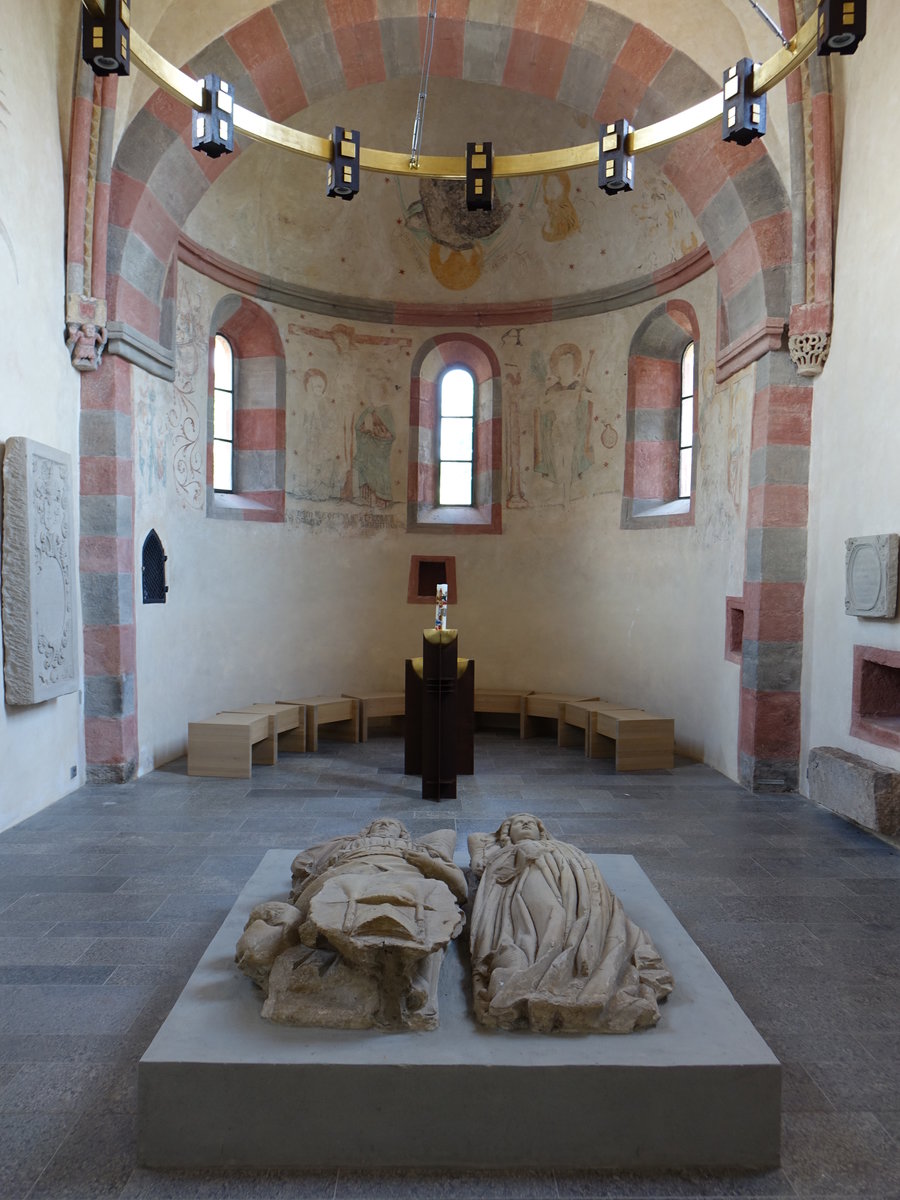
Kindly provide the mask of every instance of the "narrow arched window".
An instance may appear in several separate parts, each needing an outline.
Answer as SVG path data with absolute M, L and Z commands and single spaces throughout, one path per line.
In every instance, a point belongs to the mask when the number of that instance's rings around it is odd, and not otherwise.
M 456 365 L 445 371 L 439 380 L 439 464 L 438 505 L 471 506 L 473 502 L 475 402 L 475 381 L 471 371 Z
M 679 443 L 679 479 L 678 494 L 679 498 L 687 498 L 691 495 L 694 430 L 694 373 L 695 343 L 691 340 L 684 349 L 681 360 L 680 438 Z
M 165 564 L 167 560 L 162 543 L 155 529 L 151 529 L 144 541 L 142 549 L 142 599 L 144 604 L 159 603 L 166 603 L 166 594 L 168 590 L 165 579 Z
M 213 466 L 213 489 L 219 492 L 234 492 L 234 414 L 235 402 L 234 353 L 230 341 L 221 334 L 216 334 L 214 344 Z

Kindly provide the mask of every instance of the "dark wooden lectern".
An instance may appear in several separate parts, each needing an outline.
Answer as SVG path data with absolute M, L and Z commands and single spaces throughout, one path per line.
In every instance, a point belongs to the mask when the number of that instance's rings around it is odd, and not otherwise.
M 405 694 L 405 774 L 422 776 L 422 798 L 435 800 L 457 797 L 456 775 L 474 773 L 474 660 L 457 659 L 458 630 L 424 630 L 422 660 L 406 660 Z

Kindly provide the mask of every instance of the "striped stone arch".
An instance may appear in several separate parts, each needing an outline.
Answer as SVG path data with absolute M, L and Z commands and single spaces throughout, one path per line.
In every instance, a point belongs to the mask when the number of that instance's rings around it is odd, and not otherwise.
M 708 97 L 719 85 L 693 62 L 646 27 L 599 4 L 582 1 L 570 4 L 520 4 L 494 10 L 492 23 L 469 18 L 465 2 L 437 16 L 432 73 L 498 85 L 558 100 L 603 122 L 625 115 L 640 127 Z M 654 153 L 662 170 L 686 200 L 709 247 L 718 272 L 722 300 L 719 359 L 733 370 L 779 344 L 790 309 L 791 215 L 789 196 L 761 140 L 746 148 L 724 143 L 714 127 Z M 314 101 L 384 79 L 419 75 L 425 16 L 418 5 L 399 15 L 381 14 L 376 0 L 281 0 L 226 32 L 184 66 L 197 77 L 213 69 L 233 82 L 242 105 L 283 122 Z M 160 340 L 160 319 L 166 275 L 180 229 L 206 190 L 241 152 L 211 161 L 189 147 L 190 113 L 184 105 L 157 91 L 132 121 L 119 146 L 112 171 L 108 269 L 111 315 L 119 325 L 155 342 Z

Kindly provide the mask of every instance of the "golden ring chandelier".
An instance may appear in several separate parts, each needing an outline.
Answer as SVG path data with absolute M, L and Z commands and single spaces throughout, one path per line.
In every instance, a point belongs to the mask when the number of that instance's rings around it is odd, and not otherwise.
M 629 133 L 624 148 L 626 155 L 636 154 L 669 144 L 722 119 L 724 94 L 721 88 L 715 95 L 679 113 Z M 254 140 L 328 163 L 333 161 L 334 145 L 331 140 L 290 128 L 234 104 L 234 129 Z M 541 175 L 598 165 L 600 153 L 597 139 L 587 144 L 559 149 L 493 157 L 494 178 Z M 386 151 L 362 146 L 358 163 L 363 170 L 392 175 L 416 176 L 459 181 L 466 178 L 466 157 L 421 155 L 413 166 L 408 153 Z M 203 108 L 203 81 L 193 79 L 161 56 L 132 28 L 130 34 L 131 58 L 160 88 L 194 109 Z M 755 64 L 752 77 L 752 93 L 758 96 L 768 91 L 799 67 L 817 48 L 818 20 L 815 11 L 790 41 L 763 64 Z M 84 7 L 94 17 L 103 17 L 105 0 L 83 0 Z

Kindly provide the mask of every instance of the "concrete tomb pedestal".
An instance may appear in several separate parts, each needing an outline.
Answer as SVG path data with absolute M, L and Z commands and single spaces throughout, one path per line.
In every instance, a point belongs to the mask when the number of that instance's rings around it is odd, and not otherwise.
M 293 854 L 270 850 L 247 884 L 139 1065 L 139 1157 L 144 1165 L 160 1167 L 424 1167 L 489 1168 L 544 1167 L 647 1169 L 695 1167 L 763 1169 L 779 1163 L 781 1066 L 631 855 L 591 856 L 634 920 L 649 931 L 678 983 L 654 1028 L 626 1035 L 541 1034 L 480 1029 L 473 1018 L 465 935 L 449 947 L 440 976 L 440 1027 L 428 1032 L 293 1028 L 261 1020 L 259 991 L 233 963 L 234 947 L 251 908 L 284 890 Z

